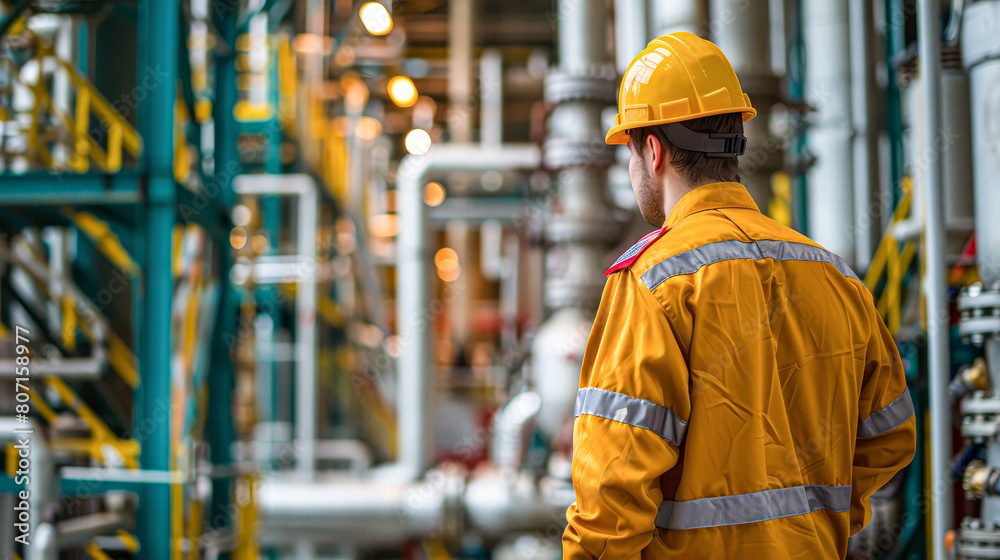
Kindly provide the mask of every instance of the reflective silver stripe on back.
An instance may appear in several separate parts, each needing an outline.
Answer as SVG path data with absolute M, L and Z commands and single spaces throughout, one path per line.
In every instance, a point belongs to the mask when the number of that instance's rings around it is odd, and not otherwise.
M 888 405 L 880 410 L 871 413 L 860 425 L 858 429 L 858 437 L 867 438 L 873 437 L 889 431 L 903 424 L 914 414 L 914 410 L 909 392 L 906 388 L 903 393 Z
M 819 247 L 797 242 L 773 240 L 761 240 L 753 242 L 747 242 L 736 240 L 725 240 L 711 243 L 685 251 L 670 257 L 654 265 L 640 277 L 650 291 L 671 277 L 696 273 L 701 267 L 728 260 L 745 259 L 759 260 L 770 259 L 777 261 L 805 261 L 825 263 L 834 266 L 842 275 L 861 281 L 858 277 L 842 258 L 837 255 Z
M 819 510 L 842 512 L 849 511 L 853 486 L 834 486 L 804 485 L 793 487 L 768 490 L 752 493 L 684 501 L 667 500 L 662 503 L 655 521 L 656 526 L 664 529 L 683 530 L 753 523 L 807 514 Z
M 679 446 L 686 431 L 687 423 L 666 407 L 647 400 L 632 397 L 612 391 L 596 388 L 583 388 L 578 391 L 575 408 L 575 416 L 588 415 L 596 416 L 651 431 L 663 438 Z

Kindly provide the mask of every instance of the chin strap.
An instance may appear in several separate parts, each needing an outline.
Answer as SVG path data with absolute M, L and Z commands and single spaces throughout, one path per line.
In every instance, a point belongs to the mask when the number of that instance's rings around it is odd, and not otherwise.
M 660 125 L 661 129 L 669 141 L 679 148 L 691 151 L 700 152 L 711 158 L 722 157 L 737 157 L 745 154 L 747 143 L 746 135 L 739 133 L 706 133 L 693 131 L 679 122 Z

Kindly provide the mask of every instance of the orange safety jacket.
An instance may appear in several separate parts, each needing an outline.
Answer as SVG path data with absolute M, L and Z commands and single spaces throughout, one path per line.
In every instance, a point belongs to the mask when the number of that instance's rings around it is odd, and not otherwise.
M 845 557 L 848 539 L 870 520 L 869 496 L 912 460 L 915 448 L 915 419 L 898 351 L 864 284 L 843 260 L 802 235 L 762 215 L 742 184 L 718 183 L 698 187 L 680 199 L 661 229 L 643 239 L 612 266 L 585 353 L 576 405 L 572 473 L 577 500 L 567 511 L 568 526 L 563 535 L 564 558 L 807 559 Z

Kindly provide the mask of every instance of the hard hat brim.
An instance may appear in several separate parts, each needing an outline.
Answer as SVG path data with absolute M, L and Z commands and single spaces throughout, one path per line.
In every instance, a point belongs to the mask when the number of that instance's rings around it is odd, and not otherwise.
M 650 126 L 655 126 L 675 122 L 679 122 L 716 115 L 741 112 L 743 115 L 743 122 L 753 119 L 758 112 L 753 108 L 749 107 L 729 108 L 712 111 L 707 111 L 685 116 L 681 118 L 664 119 L 660 120 L 629 123 L 625 123 L 613 126 L 606 135 L 606 144 L 611 145 L 627 145 L 629 139 L 628 130 Z

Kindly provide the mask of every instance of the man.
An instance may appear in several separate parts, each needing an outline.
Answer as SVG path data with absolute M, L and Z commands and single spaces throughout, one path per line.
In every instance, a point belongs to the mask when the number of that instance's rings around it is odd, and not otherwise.
M 870 520 L 869 496 L 912 460 L 915 446 L 915 420 L 898 352 L 864 285 L 844 261 L 802 235 L 763 216 L 738 178 L 737 163 L 746 146 L 741 124 L 756 114 L 723 53 L 713 44 L 686 32 L 656 38 L 633 60 L 621 84 L 616 124 L 607 135 L 607 143 L 630 145 L 630 176 L 642 217 L 661 229 L 643 238 L 612 266 L 583 362 L 574 429 L 573 478 L 577 500 L 569 509 L 563 543 L 565 558 L 805 559 L 845 557 L 848 539 Z M 850 189 L 851 185 L 828 185 L 823 188 Z

